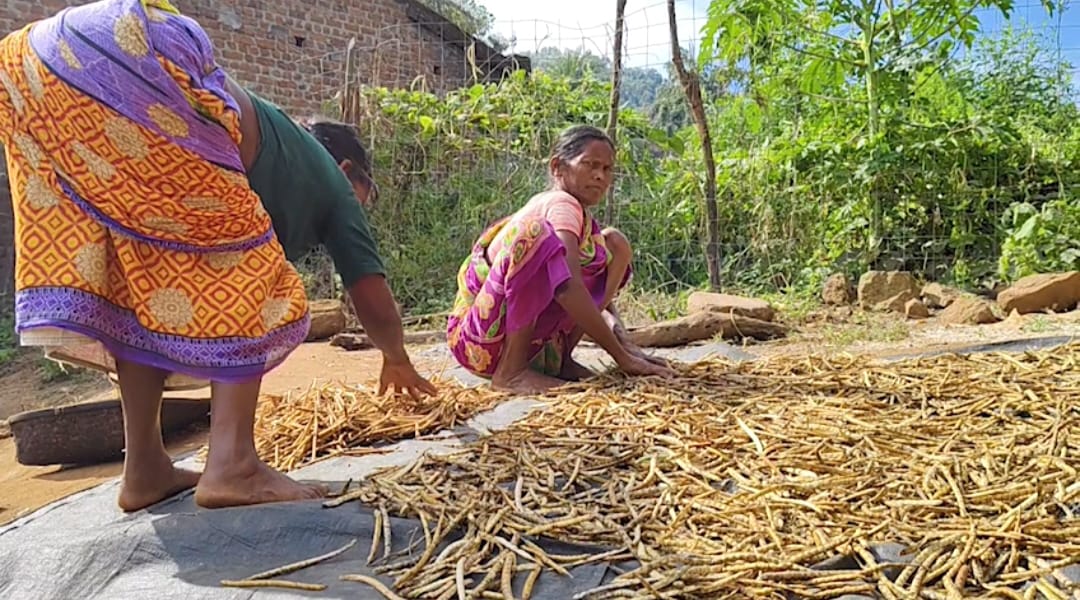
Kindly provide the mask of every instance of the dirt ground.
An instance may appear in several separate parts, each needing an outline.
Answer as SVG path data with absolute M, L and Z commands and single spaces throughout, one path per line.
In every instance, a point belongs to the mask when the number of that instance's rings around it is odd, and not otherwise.
M 746 350 L 761 356 L 776 356 L 844 352 L 882 356 L 1034 337 L 1073 336 L 1080 340 L 1080 311 L 1058 315 L 1029 315 L 1012 317 L 998 324 L 979 326 L 944 326 L 933 320 L 918 322 L 903 320 L 894 315 L 865 314 L 842 309 L 815 312 L 801 319 L 789 339 L 765 343 L 748 344 Z M 13 439 L 0 439 L 0 525 L 54 501 L 112 479 L 120 475 L 120 463 L 66 469 L 59 467 L 28 467 L 16 463 Z M 0 419 L 28 409 L 106 398 L 114 393 L 110 384 L 99 376 L 80 374 L 49 383 L 42 383 L 40 355 L 24 355 L 10 362 L 0 376 Z M 264 380 L 264 393 L 279 394 L 302 390 L 316 381 L 336 380 L 345 383 L 375 385 L 381 360 L 376 351 L 348 352 L 321 342 L 302 345 L 282 366 Z M 447 359 L 430 359 L 439 353 L 424 347 L 412 347 L 422 373 L 435 376 L 452 366 Z M 168 445 L 175 456 L 201 447 L 206 432 L 196 431 L 178 437 Z
M 794 324 L 797 330 L 787 339 L 752 346 L 749 351 L 762 356 L 796 355 L 845 352 L 883 357 L 1005 341 L 1047 337 L 1074 337 L 1080 340 L 1080 310 L 1059 314 L 1042 314 L 1014 315 L 994 324 L 973 326 L 943 324 L 936 319 L 919 320 L 907 320 L 894 314 L 866 313 L 843 307 L 814 312 L 799 323 Z
M 118 477 L 121 472 L 121 463 L 112 463 L 66 469 L 60 466 L 34 467 L 21 465 L 16 460 L 14 440 L 5 436 L 0 442 L 0 524 L 4 524 L 54 501 Z M 379 354 L 371 351 L 347 352 L 324 343 L 304 344 L 294 352 L 283 366 L 273 372 L 265 379 L 263 389 L 267 394 L 284 394 L 305 389 L 317 380 L 333 380 L 345 383 L 376 385 L 381 360 Z M 22 362 L 22 371 L 5 374 L 0 380 L 0 408 L 6 416 L 25 410 L 112 397 L 112 385 L 101 376 L 82 374 L 58 383 L 42 383 L 38 375 L 39 357 L 28 356 L 17 359 Z M 177 435 L 168 445 L 171 453 L 176 456 L 199 449 L 205 443 L 205 431 L 196 430 Z M 429 363 L 417 365 L 427 373 L 436 373 L 443 368 L 440 363 Z M 205 392 L 185 393 L 184 397 L 209 394 Z
M 92 401 L 115 397 L 114 387 L 104 376 L 83 370 L 62 373 L 59 366 L 48 366 L 40 351 L 26 348 L 0 369 L 0 421 L 20 412 L 80 402 Z M 346 352 L 323 343 L 303 344 L 292 354 L 285 365 L 269 374 L 264 383 L 263 389 L 266 393 L 277 394 L 309 386 L 316 380 L 336 380 L 346 383 L 363 383 L 377 379 L 379 364 L 378 354 L 370 351 Z M 427 365 L 432 369 L 440 369 L 440 365 Z

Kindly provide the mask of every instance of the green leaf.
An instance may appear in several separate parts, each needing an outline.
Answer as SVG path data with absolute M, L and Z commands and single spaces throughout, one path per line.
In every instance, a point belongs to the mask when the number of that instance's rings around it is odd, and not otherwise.
M 1039 223 L 1040 219 L 1039 215 L 1036 214 L 1029 217 L 1017 231 L 1013 237 L 1018 240 L 1024 240 L 1031 237 Z
M 435 128 L 435 121 L 432 117 L 425 115 L 420 115 L 418 120 L 424 133 L 427 134 L 434 132 Z
M 800 81 L 800 88 L 804 93 L 821 94 L 824 90 L 842 85 L 844 77 L 844 68 L 842 64 L 835 60 L 827 58 L 815 58 L 809 63 Z
M 1080 249 L 1076 248 L 1067 248 L 1061 255 L 1061 261 L 1065 266 L 1074 267 L 1080 265 Z
M 751 101 L 743 102 L 743 107 L 742 111 L 744 120 L 749 131 L 754 134 L 759 134 L 762 130 L 763 117 L 761 109 L 755 102 Z

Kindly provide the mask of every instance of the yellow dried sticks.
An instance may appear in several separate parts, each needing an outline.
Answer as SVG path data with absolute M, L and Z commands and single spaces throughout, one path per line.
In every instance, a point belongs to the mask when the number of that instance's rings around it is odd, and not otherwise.
M 255 429 L 256 448 L 261 458 L 279 470 L 290 471 L 304 464 L 333 455 L 371 453 L 379 450 L 361 449 L 369 444 L 394 441 L 431 433 L 458 425 L 474 415 L 497 404 L 504 396 L 489 389 L 469 389 L 452 382 L 434 381 L 440 391 L 437 396 L 415 400 L 405 395 L 390 395 L 380 396 L 371 390 L 333 383 L 314 386 L 303 393 L 285 396 L 263 396 L 257 409 Z
M 404 598 L 528 598 L 541 572 L 562 573 L 585 563 L 635 558 L 641 566 L 579 598 L 834 598 L 850 594 L 881 598 L 1039 597 L 1076 599 L 1080 590 L 1070 568 L 1080 561 L 1080 445 L 1080 344 L 1017 355 L 946 356 L 888 364 L 855 357 L 778 359 L 736 364 L 715 360 L 688 367 L 675 380 L 610 380 L 574 386 L 552 400 L 553 407 L 448 456 L 427 456 L 415 465 L 381 471 L 354 491 L 360 502 L 423 522 L 425 549 L 378 570 L 395 578 L 394 593 Z M 539 538 L 604 547 L 603 553 L 551 554 L 539 548 Z M 834 571 L 810 568 L 836 556 L 848 557 Z M 389 549 L 381 548 L 371 556 L 385 563 Z

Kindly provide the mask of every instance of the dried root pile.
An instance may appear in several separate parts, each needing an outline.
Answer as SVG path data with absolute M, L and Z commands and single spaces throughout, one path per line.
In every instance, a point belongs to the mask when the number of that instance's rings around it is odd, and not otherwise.
M 497 404 L 504 395 L 485 389 L 469 389 L 454 383 L 434 381 L 440 391 L 437 396 L 415 400 L 405 395 L 380 396 L 372 390 L 330 383 L 313 387 L 301 394 L 282 396 L 264 396 L 258 405 L 255 427 L 256 448 L 261 458 L 279 470 L 288 471 L 320 458 L 356 452 L 358 447 L 427 434 L 458 425 L 478 413 Z
M 384 471 L 332 506 L 354 499 L 379 508 L 376 519 L 386 524 L 389 515 L 418 518 L 425 524 L 421 550 L 391 564 L 391 541 L 379 531 L 372 553 L 402 598 L 528 598 L 541 570 L 563 573 L 582 563 L 633 558 L 641 564 L 580 598 L 836 598 L 848 594 L 877 598 L 1080 598 L 1080 436 L 1080 344 L 1044 352 L 1015 355 L 949 356 L 884 365 L 857 358 L 781 359 L 735 365 L 717 360 L 693 366 L 674 381 L 615 381 L 577 388 L 553 401 L 552 408 L 449 457 L 428 457 L 410 466 Z M 550 556 L 536 542 L 542 538 L 606 547 L 606 555 Z

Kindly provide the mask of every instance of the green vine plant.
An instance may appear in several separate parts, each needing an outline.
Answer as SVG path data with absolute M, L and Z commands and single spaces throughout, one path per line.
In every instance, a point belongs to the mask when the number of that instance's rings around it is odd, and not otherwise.
M 1080 111 L 1070 65 L 1060 61 L 1052 41 L 1029 31 L 985 32 L 979 29 L 978 11 L 1010 11 L 1011 2 L 875 2 L 871 17 L 862 1 L 714 0 L 710 5 L 698 69 L 709 126 L 714 139 L 721 274 L 726 288 L 749 293 L 796 292 L 809 296 L 830 272 L 860 273 L 867 269 L 899 269 L 973 290 L 1033 273 L 1080 268 Z M 552 141 L 565 126 L 578 123 L 606 125 L 610 96 L 610 63 L 590 52 L 546 49 L 534 55 L 534 73 L 517 72 L 500 83 L 476 85 L 442 95 L 416 90 L 361 89 L 356 120 L 369 139 L 384 200 L 371 214 L 399 296 L 410 311 L 443 311 L 452 301 L 457 270 L 475 237 L 494 219 L 511 212 L 546 184 L 546 157 Z M 673 294 L 707 285 L 702 151 L 678 83 L 665 66 L 626 68 L 622 77 L 615 225 L 627 233 L 635 248 L 635 292 Z M 869 39 L 872 60 L 863 52 Z

